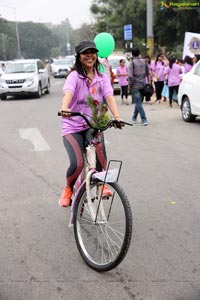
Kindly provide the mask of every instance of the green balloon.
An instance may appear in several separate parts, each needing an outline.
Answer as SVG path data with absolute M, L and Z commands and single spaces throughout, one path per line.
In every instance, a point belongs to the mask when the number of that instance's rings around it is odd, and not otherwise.
M 100 33 L 94 38 L 94 43 L 95 43 L 98 50 L 99 50 L 98 55 L 99 57 L 103 58 L 107 58 L 113 51 L 115 47 L 115 42 L 113 36 L 111 34 L 104 32 Z
M 104 64 L 100 64 L 99 67 L 99 72 L 104 73 L 106 72 L 104 71 L 106 71 L 104 66 L 102 65 Z

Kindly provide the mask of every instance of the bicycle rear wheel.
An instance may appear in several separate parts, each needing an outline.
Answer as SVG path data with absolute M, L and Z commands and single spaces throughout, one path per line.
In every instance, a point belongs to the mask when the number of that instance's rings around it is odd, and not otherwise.
M 100 272 L 108 271 L 116 267 L 124 258 L 129 248 L 132 234 L 132 212 L 126 195 L 118 183 L 106 183 L 110 191 L 112 191 L 112 196 L 101 199 L 101 194 L 102 182 L 98 181 L 90 185 L 90 190 L 92 201 L 92 209 L 95 213 L 96 217 L 96 221 L 94 221 L 94 217 L 91 216 L 91 210 L 89 209 L 85 187 L 81 190 L 75 206 L 74 233 L 77 246 L 81 256 L 88 266 Z

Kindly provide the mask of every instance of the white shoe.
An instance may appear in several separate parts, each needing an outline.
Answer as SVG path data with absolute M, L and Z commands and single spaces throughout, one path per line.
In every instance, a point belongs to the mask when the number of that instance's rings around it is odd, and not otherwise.
M 146 120 L 144 121 L 142 121 L 141 124 L 143 126 L 147 126 L 148 125 L 148 121 Z

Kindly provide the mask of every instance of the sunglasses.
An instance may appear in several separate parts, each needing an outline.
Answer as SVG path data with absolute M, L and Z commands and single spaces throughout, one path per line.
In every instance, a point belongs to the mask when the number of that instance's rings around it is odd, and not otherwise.
M 98 52 L 94 49 L 90 49 L 86 50 L 80 53 L 83 55 L 91 54 L 95 54 Z

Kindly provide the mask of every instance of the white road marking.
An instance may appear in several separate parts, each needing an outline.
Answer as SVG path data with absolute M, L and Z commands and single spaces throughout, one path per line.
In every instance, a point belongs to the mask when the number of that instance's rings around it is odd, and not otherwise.
M 38 129 L 39 128 L 26 128 L 24 129 L 19 129 L 19 133 L 22 139 L 27 139 L 33 144 L 34 148 L 34 149 L 30 151 L 46 151 L 50 150 L 50 148 L 46 142 L 42 135 Z

